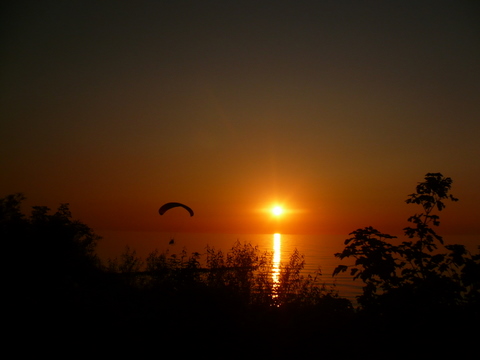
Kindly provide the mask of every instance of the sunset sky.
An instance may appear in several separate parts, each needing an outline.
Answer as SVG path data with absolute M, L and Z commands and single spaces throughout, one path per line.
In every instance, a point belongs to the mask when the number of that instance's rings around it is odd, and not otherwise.
M 370 225 L 389 233 L 401 233 L 408 217 L 421 209 L 404 201 L 427 172 L 439 172 L 453 179 L 452 193 L 460 199 L 440 215 L 445 232 L 480 234 L 480 5 L 475 1 L 334 1 L 10 1 L 1 9 L 0 155 L 0 197 L 20 191 L 26 196 L 25 211 L 32 205 L 47 205 L 53 208 L 68 201 L 74 216 L 97 230 L 130 230 L 241 233 L 346 233 Z M 169 200 L 186 203 L 196 211 L 193 218 L 178 208 L 160 217 L 158 207 Z M 285 212 L 276 219 L 266 210 L 282 204 Z

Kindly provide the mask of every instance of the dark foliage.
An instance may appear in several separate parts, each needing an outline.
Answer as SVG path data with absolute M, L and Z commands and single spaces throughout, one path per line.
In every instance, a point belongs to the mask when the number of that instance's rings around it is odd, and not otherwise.
M 403 229 L 407 239 L 396 246 L 390 242 L 397 237 L 382 233 L 371 227 L 357 230 L 351 233 L 352 237 L 345 241 L 346 248 L 340 253 L 334 255 L 341 259 L 352 257 L 356 262 L 351 266 L 341 265 L 335 269 L 334 275 L 349 270 L 354 279 L 360 279 L 364 282 L 363 293 L 358 298 L 361 311 L 384 320 L 420 321 L 422 319 L 434 327 L 440 322 L 455 321 L 468 317 L 478 319 L 480 307 L 479 297 L 480 285 L 480 255 L 471 255 L 463 245 L 445 245 L 442 237 L 434 229 L 440 225 L 439 217 L 434 211 L 442 211 L 445 207 L 444 200 L 458 201 L 449 192 L 453 181 L 437 173 L 427 173 L 424 181 L 418 184 L 415 193 L 408 196 L 407 203 L 420 205 L 423 211 L 407 219 L 412 225 Z
M 48 343 L 49 339 L 67 340 L 80 339 L 78 331 L 87 323 L 92 323 L 98 313 L 97 300 L 104 289 L 99 261 L 95 254 L 95 246 L 99 238 L 89 227 L 79 221 L 73 220 L 67 204 L 63 204 L 51 215 L 47 207 L 35 206 L 28 217 L 21 212 L 21 203 L 24 198 L 20 193 L 0 199 L 0 236 L 3 246 L 3 257 L 8 265 L 4 278 L 3 295 L 5 316 L 4 326 L 7 331 L 7 346 L 20 341 L 28 347 L 21 351 L 30 351 Z

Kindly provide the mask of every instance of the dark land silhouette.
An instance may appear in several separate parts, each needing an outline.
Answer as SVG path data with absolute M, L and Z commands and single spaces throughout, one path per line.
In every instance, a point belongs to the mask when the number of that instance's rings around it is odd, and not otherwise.
M 52 214 L 47 207 L 35 206 L 29 216 L 21 212 L 22 194 L 11 194 L 0 200 L 0 236 L 6 247 L 4 257 L 10 259 L 6 278 L 9 321 L 5 325 L 11 337 L 20 337 L 27 344 L 39 343 L 56 348 L 59 343 L 71 346 L 68 354 L 78 349 L 89 351 L 102 347 L 113 353 L 127 348 L 156 350 L 159 357 L 167 356 L 169 348 L 179 355 L 204 355 L 210 358 L 243 358 L 249 356 L 272 358 L 285 358 L 303 356 L 368 356 L 372 358 L 396 357 L 413 355 L 428 358 L 449 353 L 458 356 L 469 353 L 479 335 L 480 305 L 480 253 L 471 254 L 461 245 L 444 245 L 442 237 L 434 230 L 440 225 L 438 213 L 444 209 L 446 200 L 457 201 L 449 192 L 453 181 L 437 173 L 428 173 L 406 202 L 420 206 L 421 212 L 409 218 L 410 226 L 404 229 L 406 239 L 397 246 L 388 241 L 395 238 L 370 227 L 353 231 L 345 242 L 345 249 L 336 255 L 339 259 L 350 258 L 355 260 L 352 266 L 339 265 L 333 275 L 346 271 L 365 285 L 356 306 L 321 281 L 322 273 L 303 275 L 304 257 L 295 251 L 287 264 L 282 264 L 277 282 L 272 279 L 272 254 L 262 253 L 252 244 L 237 242 L 233 248 L 225 252 L 207 246 L 205 254 L 159 252 L 155 250 L 145 259 L 138 258 L 134 249 L 126 248 L 121 257 L 102 264 L 94 251 L 99 238 L 91 228 L 72 217 L 67 204 L 63 204 Z

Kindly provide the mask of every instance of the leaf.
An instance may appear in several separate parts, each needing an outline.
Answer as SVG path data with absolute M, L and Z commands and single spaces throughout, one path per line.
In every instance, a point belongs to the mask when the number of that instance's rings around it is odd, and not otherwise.
M 445 256 L 442 254 L 437 254 L 431 257 L 430 261 L 436 264 L 438 264 L 442 262 L 444 260 Z
M 334 270 L 333 274 L 332 275 L 332 276 L 336 276 L 337 275 L 341 272 L 345 272 L 348 268 L 348 266 L 342 265 L 338 265 Z

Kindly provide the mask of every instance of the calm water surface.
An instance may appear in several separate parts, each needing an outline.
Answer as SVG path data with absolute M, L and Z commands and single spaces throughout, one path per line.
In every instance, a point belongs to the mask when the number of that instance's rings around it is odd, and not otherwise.
M 109 231 L 98 233 L 104 238 L 98 243 L 97 252 L 102 260 L 118 257 L 128 246 L 136 251 L 138 256 L 145 259 L 155 248 L 162 252 L 167 250 L 171 253 L 179 253 L 185 248 L 188 254 L 195 252 L 206 254 L 207 245 L 225 253 L 229 251 L 237 241 L 244 243 L 249 243 L 257 247 L 262 253 L 266 251 L 273 252 L 275 263 L 286 263 L 296 248 L 305 258 L 304 274 L 313 273 L 320 269 L 322 274 L 320 281 L 330 285 L 335 284 L 341 296 L 354 300 L 359 293 L 362 285 L 359 281 L 352 282 L 350 277 L 342 276 L 332 277 L 333 270 L 337 265 L 345 263 L 334 257 L 335 253 L 342 251 L 344 241 L 346 237 L 342 235 L 303 235 L 281 234 L 195 234 L 191 233 L 173 234 L 158 232 L 122 232 Z M 173 245 L 168 244 L 173 237 L 175 241 Z
M 360 281 L 353 281 L 347 275 L 332 277 L 332 273 L 335 267 L 340 264 L 347 265 L 347 262 L 334 257 L 334 254 L 342 251 L 344 247 L 344 241 L 349 235 L 303 235 L 281 234 L 202 234 L 184 233 L 176 234 L 157 232 L 125 232 L 107 231 L 97 233 L 103 237 L 97 247 L 97 252 L 102 260 L 112 259 L 119 256 L 127 246 L 136 251 L 138 256 L 144 259 L 153 251 L 157 249 L 162 252 L 168 249 L 170 253 L 179 253 L 185 248 L 188 254 L 195 252 L 206 254 L 207 245 L 225 253 L 229 251 L 237 241 L 248 243 L 258 247 L 261 252 L 268 251 L 274 253 L 274 262 L 286 263 L 295 249 L 305 256 L 305 265 L 304 272 L 312 274 L 320 268 L 322 275 L 321 281 L 328 285 L 335 284 L 341 296 L 354 300 L 356 296 L 360 294 L 362 285 Z M 456 237 L 444 237 L 445 243 L 456 243 L 465 244 L 469 250 L 475 252 L 480 243 L 478 236 L 458 236 Z M 173 245 L 168 245 L 172 238 L 176 239 Z M 399 241 L 404 241 L 404 237 L 399 237 Z

